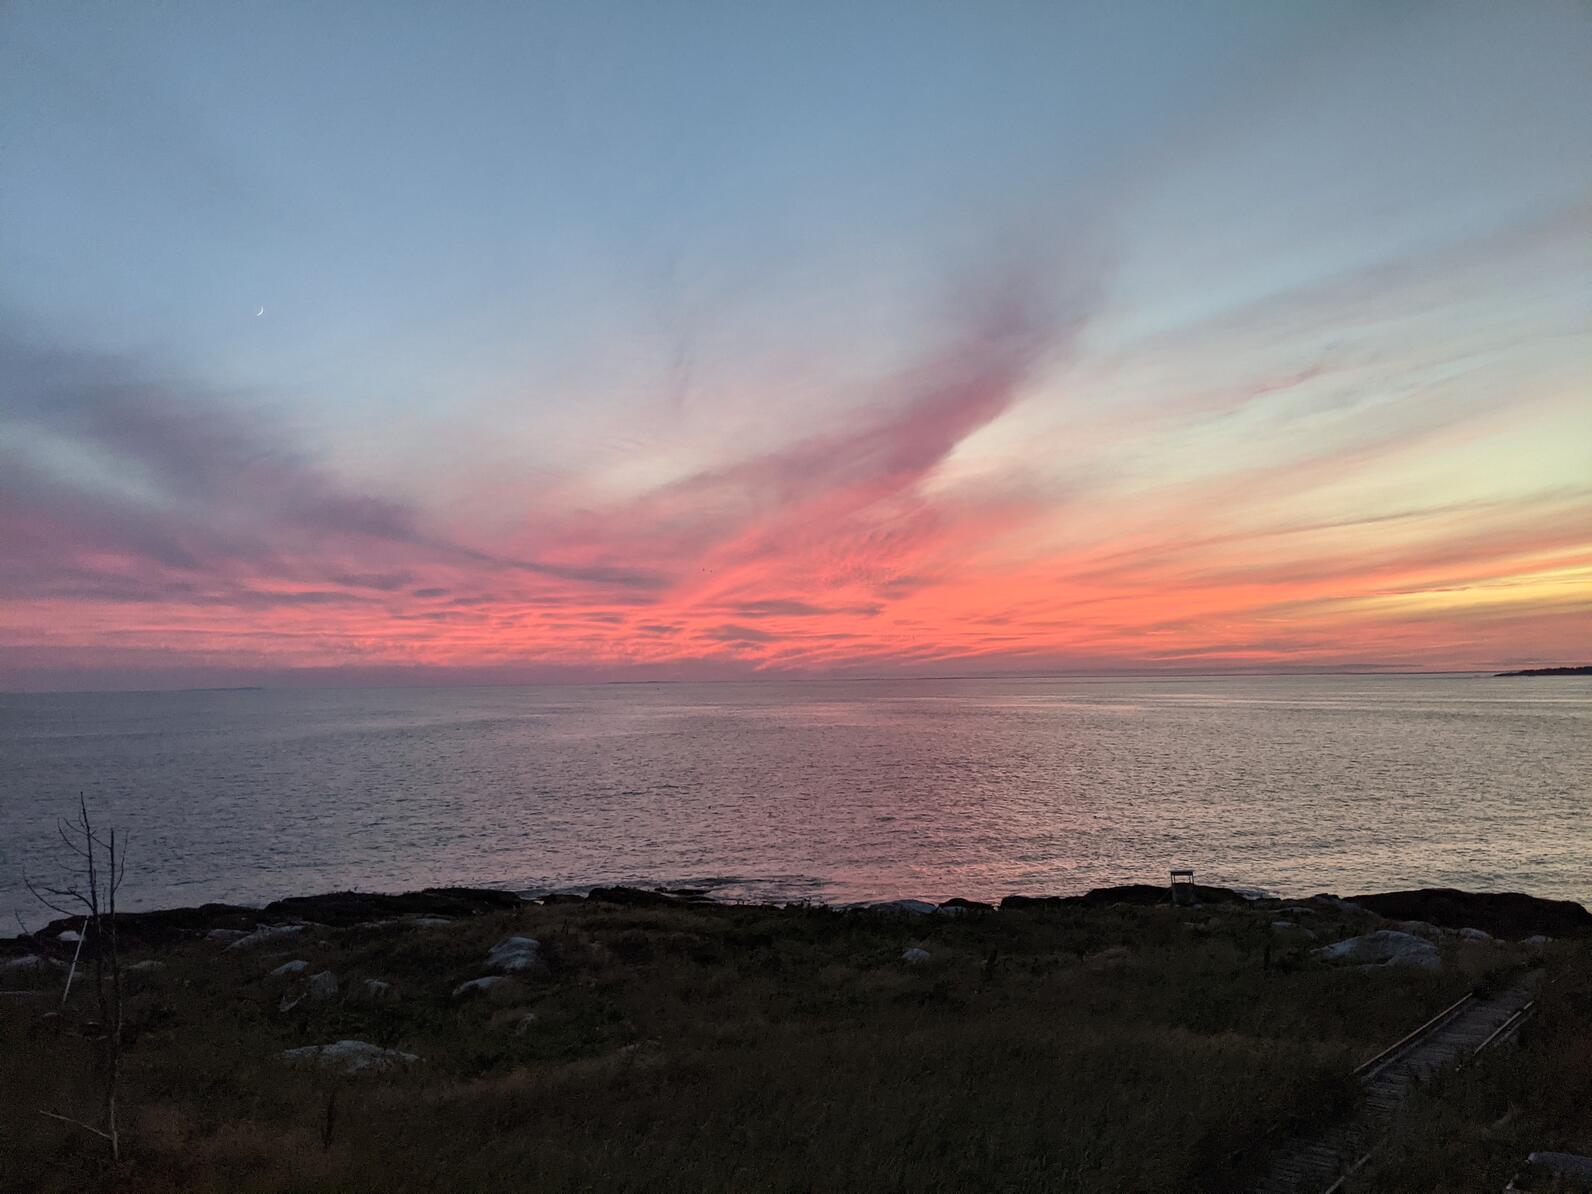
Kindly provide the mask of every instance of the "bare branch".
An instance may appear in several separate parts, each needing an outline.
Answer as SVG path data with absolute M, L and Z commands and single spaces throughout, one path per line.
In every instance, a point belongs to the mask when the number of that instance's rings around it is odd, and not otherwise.
M 40 1109 L 39 1114 L 59 1121 L 79 1127 L 114 1143 L 114 1139 L 111 1134 L 103 1131 L 81 1121 Z
M 90 855 L 78 847 L 69 835 L 69 824 L 64 820 L 60 820 L 57 827 L 59 836 L 64 845 L 73 853 L 86 860 Z
M 74 916 L 79 914 L 47 897 L 53 896 L 57 899 L 76 899 L 88 907 L 88 901 L 77 892 L 46 887 L 42 888 L 25 878 L 24 884 L 30 894 L 44 906 L 65 916 Z

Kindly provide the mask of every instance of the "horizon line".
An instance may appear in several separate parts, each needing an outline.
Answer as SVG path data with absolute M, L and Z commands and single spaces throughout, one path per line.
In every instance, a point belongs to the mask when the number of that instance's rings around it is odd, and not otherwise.
M 930 681 L 934 682 L 1062 679 L 1108 681 L 1119 678 L 1164 680 L 1229 678 L 1276 679 L 1334 676 L 1477 676 L 1497 679 L 1504 673 L 1494 668 L 1404 669 L 1322 668 L 1295 671 L 1277 670 L 1062 669 L 1024 672 L 834 675 L 787 673 L 729 677 L 574 680 L 461 681 L 453 683 L 386 683 L 313 685 L 269 683 L 148 688 L 0 689 L 0 696 L 187 694 L 205 692 L 272 692 L 440 690 L 545 687 L 590 687 L 668 685 L 716 685 L 778 683 L 873 683 L 897 681 Z M 1528 670 L 1586 665 L 1529 665 Z

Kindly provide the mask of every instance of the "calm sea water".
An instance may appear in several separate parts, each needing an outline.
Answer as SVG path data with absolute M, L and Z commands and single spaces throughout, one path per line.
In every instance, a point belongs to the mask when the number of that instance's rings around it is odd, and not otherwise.
M 44 876 L 60 861 L 53 825 L 82 791 L 102 820 L 133 834 L 124 905 L 150 908 L 218 900 L 246 902 L 341 888 L 400 890 L 447 882 L 535 890 L 609 882 L 706 884 L 733 898 L 843 901 L 896 896 L 997 898 L 1010 892 L 1065 893 L 1125 880 L 1163 881 L 1169 865 L 1195 866 L 1200 880 L 1293 895 L 1439 884 L 1592 900 L 1592 680 L 1342 676 L 1271 678 L 945 680 L 344 691 L 268 691 L 0 696 L 0 916 L 44 919 L 20 887 L 23 871 Z

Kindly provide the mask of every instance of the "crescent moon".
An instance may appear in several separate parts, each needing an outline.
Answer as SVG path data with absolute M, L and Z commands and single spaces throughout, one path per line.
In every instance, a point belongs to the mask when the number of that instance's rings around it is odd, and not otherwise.
M 265 312 L 265 308 L 262 306 L 256 311 L 256 317 L 262 316 Z

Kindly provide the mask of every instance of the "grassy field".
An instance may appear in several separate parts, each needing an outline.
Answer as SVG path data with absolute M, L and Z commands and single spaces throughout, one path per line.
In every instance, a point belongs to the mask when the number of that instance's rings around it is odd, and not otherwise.
M 201 940 L 159 951 L 160 971 L 128 977 L 123 1160 L 113 1165 L 102 1142 L 39 1111 L 96 1121 L 95 1048 L 28 999 L 0 999 L 0 1188 L 21 1191 L 458 1191 L 520 1189 L 544 1191 L 1210 1191 L 1240 1188 L 1276 1131 L 1329 1118 L 1353 1096 L 1348 1071 L 1477 982 L 1520 966 L 1526 947 L 1447 940 L 1442 971 L 1329 968 L 1270 928 L 1275 912 L 1237 906 L 1052 908 L 942 916 L 713 906 L 623 907 L 592 901 L 528 906 L 442 925 L 309 929 L 298 938 L 234 952 Z M 1570 1114 L 1564 1090 L 1533 1120 L 1538 1075 L 1589 1065 L 1587 989 L 1566 983 L 1533 1044 L 1438 1092 L 1446 1133 L 1483 1132 L 1511 1107 L 1517 1131 L 1495 1149 L 1499 1161 L 1533 1132 Z M 353 1037 L 424 1059 L 396 1072 L 343 1078 L 287 1066 L 283 1050 Z M 1416 1138 L 1365 1175 L 1363 1190 L 1470 1189 L 1410 1180 L 1451 1154 L 1458 1173 L 1478 1155 L 1438 1136 Z M 539 939 L 549 971 L 470 999 L 453 996 L 456 985 L 484 975 L 488 948 L 511 933 Z M 342 995 L 279 1011 L 288 980 L 264 977 L 287 958 L 337 974 Z M 1323 942 L 1363 928 L 1320 909 L 1304 917 Z M 366 977 L 392 984 L 392 998 L 371 1003 L 352 996 Z M 1550 951 L 1559 968 L 1585 967 L 1586 956 L 1567 946 Z M 1575 1051 L 1545 1040 L 1550 1032 L 1580 1033 Z M 903 962 L 907 947 L 928 950 L 927 961 Z

